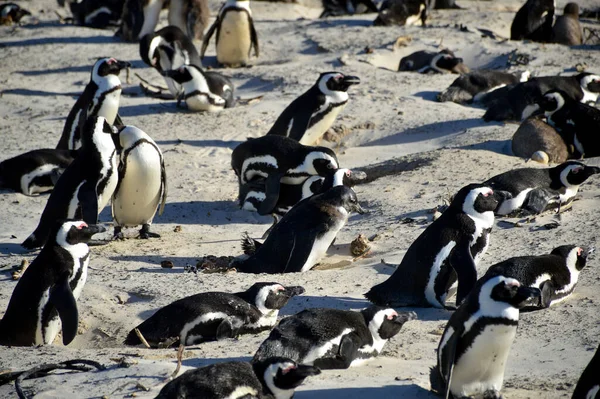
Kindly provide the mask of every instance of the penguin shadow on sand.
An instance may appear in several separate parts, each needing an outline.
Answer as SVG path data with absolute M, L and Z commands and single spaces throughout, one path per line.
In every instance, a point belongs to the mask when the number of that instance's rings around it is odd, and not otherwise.
M 310 383 L 305 386 L 301 386 L 296 392 L 294 399 L 329 399 L 333 397 L 348 399 L 377 398 L 393 398 L 391 397 L 420 399 L 439 398 L 434 393 L 415 384 L 401 385 L 389 385 L 374 387 L 341 388 L 337 387 L 329 389 L 310 389 Z
M 24 47 L 29 46 L 52 45 L 56 45 L 61 44 L 65 45 L 76 44 L 99 44 L 120 43 L 119 39 L 112 36 L 104 36 L 96 35 L 98 36 L 76 37 L 71 36 L 63 37 L 56 37 L 36 38 L 3 42 L 2 47 Z
M 265 230 L 269 227 L 268 223 L 272 222 L 272 218 L 248 212 L 239 208 L 237 201 L 229 200 L 221 200 L 219 201 L 197 201 L 175 202 L 167 202 L 163 214 L 156 219 L 155 223 L 156 225 L 172 223 L 177 224 L 200 224 L 217 225 L 240 224 L 264 224 Z M 240 240 L 242 233 L 240 232 Z
M 196 368 L 207 366 L 212 364 L 228 362 L 237 361 L 243 361 L 248 362 L 252 360 L 252 356 L 240 357 L 211 358 L 199 357 L 195 356 L 190 358 L 182 360 L 182 365 L 184 366 Z M 185 346 L 185 351 L 189 351 L 202 350 L 202 344 L 198 345 L 190 346 Z M 296 398 L 296 396 L 293 397 Z
M 511 148 L 512 139 L 508 139 L 506 140 L 487 140 L 480 143 L 463 146 L 456 147 L 460 149 L 471 150 L 484 150 L 497 153 L 503 155 L 513 155 Z
M 160 146 L 166 146 L 170 145 L 175 146 L 182 144 L 201 147 L 218 147 L 234 149 L 244 141 L 240 141 L 230 140 L 229 141 L 212 139 L 204 140 L 187 140 L 175 139 L 173 140 L 156 140 L 156 143 Z M 162 151 L 164 153 L 170 151 L 167 149 Z
M 314 27 L 324 29 L 335 29 L 335 27 L 343 26 L 344 27 L 373 27 L 373 21 L 377 15 L 374 13 L 369 13 L 367 14 L 360 14 L 360 17 L 350 18 L 340 18 L 340 17 L 324 19 L 318 19 L 309 24 L 308 27 L 312 28 Z

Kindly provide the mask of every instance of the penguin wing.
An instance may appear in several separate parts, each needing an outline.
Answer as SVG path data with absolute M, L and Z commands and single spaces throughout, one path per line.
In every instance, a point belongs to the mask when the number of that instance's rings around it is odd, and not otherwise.
M 123 179 L 125 175 L 125 162 L 123 162 L 123 159 L 120 159 L 118 167 L 118 177 L 117 184 L 112 196 L 111 201 L 111 215 L 114 220 L 114 213 L 115 199 L 118 195 L 121 185 Z
M 327 231 L 327 226 L 324 222 L 313 228 L 307 230 L 295 231 L 292 232 L 293 236 L 291 237 L 292 245 L 288 259 L 283 272 L 300 272 L 310 256 L 317 238 L 323 235 Z
M 248 14 L 249 21 L 250 27 L 251 41 L 253 48 L 254 46 L 255 57 L 259 58 L 259 46 L 257 33 L 254 25 L 253 18 Z
M 59 279 L 50 289 L 49 301 L 56 309 L 59 315 L 62 325 L 63 344 L 67 345 L 74 339 L 77 334 L 78 324 L 78 312 L 76 302 L 69 284 L 68 274 L 64 273 Z
M 161 200 L 159 210 L 158 212 L 160 216 L 161 215 L 163 214 L 167 196 L 168 189 L 167 180 L 166 170 L 163 158 L 161 154 Z
M 458 287 L 456 299 L 456 305 L 459 306 L 460 304 L 473 288 L 477 280 L 477 274 L 476 265 L 471 253 L 469 241 L 465 239 L 455 247 L 450 257 L 450 264 L 457 274 L 458 282 Z
M 99 207 L 97 194 L 95 189 L 95 185 L 91 181 L 85 180 L 77 194 L 78 199 L 82 212 L 82 216 L 84 221 L 89 224 L 97 224 L 98 220 L 98 207 Z
M 445 388 L 444 397 L 447 399 L 451 397 L 450 390 L 453 371 L 458 344 L 464 330 L 464 324 L 461 324 L 461 326 L 458 330 L 453 332 L 448 339 L 443 349 L 444 355 L 441 360 L 441 364 L 439 364 L 440 372 L 445 382 Z
M 289 125 L 288 130 L 286 135 L 291 138 L 299 142 L 308 128 L 313 114 L 312 110 L 297 110 L 297 112 L 293 115 Z
M 204 57 L 205 52 L 209 44 L 211 38 L 217 28 L 220 24 L 220 19 L 219 14 L 205 35 L 203 39 L 203 41 L 200 54 L 200 59 L 203 59 Z M 218 34 L 217 36 L 217 41 L 218 39 Z
M 261 215 L 266 215 L 272 212 L 278 202 L 280 190 L 280 181 L 284 174 L 285 173 L 273 173 L 268 176 L 265 181 L 265 198 L 259 207 L 258 212 Z

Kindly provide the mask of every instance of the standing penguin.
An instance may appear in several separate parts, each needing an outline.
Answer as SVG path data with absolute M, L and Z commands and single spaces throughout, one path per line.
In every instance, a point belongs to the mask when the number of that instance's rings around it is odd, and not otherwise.
M 121 90 L 121 82 L 118 77 L 121 69 L 132 66 L 127 62 L 119 61 L 113 58 L 104 58 L 98 60 L 92 69 L 90 81 L 81 95 L 69 113 L 64 127 L 62 135 L 56 148 L 66 150 L 76 150 L 81 147 L 82 135 L 82 129 L 87 120 L 96 116 L 103 117 L 112 126 L 118 117 L 118 113 Z
M 314 85 L 310 89 L 295 100 L 282 112 L 266 135 L 275 135 L 286 136 L 306 145 L 314 145 L 332 125 L 339 114 L 345 107 L 349 99 L 347 91 L 351 85 L 360 84 L 360 79 L 355 76 L 347 76 L 338 72 L 322 72 Z
M 167 190 L 167 183 L 166 172 L 162 153 L 154 141 L 143 131 L 133 126 L 126 126 L 119 131 L 120 155 L 120 161 L 118 169 L 118 182 L 112 198 L 112 214 L 115 222 L 114 237 L 120 239 L 124 238 L 121 228 L 141 225 L 140 238 L 145 239 L 152 237 L 161 237 L 156 233 L 150 232 L 150 226 L 157 211 L 162 214 L 166 202 Z
M 88 225 L 82 221 L 72 221 L 68 220 L 54 223 L 45 246 L 24 273 L 16 285 L 3 318 L 0 322 L 0 345 L 23 346 L 51 344 L 62 327 L 62 340 L 66 346 L 76 337 L 78 326 L 78 312 L 76 302 L 80 295 L 86 280 L 89 260 L 89 249 L 87 243 L 95 233 L 106 231 L 104 227 L 96 225 Z
M 52 190 L 58 179 L 67 166 L 71 163 L 76 155 L 74 151 L 51 149 L 34 150 L 0 162 L 0 188 L 9 188 L 15 191 L 30 196 Z
M 260 346 L 253 358 L 252 362 L 260 362 L 275 356 L 287 356 L 299 363 L 313 365 L 322 369 L 346 369 L 350 367 L 359 365 L 369 359 L 379 355 L 387 341 L 399 333 L 402 327 L 407 321 L 416 319 L 416 314 L 412 312 L 397 312 L 393 309 L 372 305 L 358 312 L 354 311 L 322 308 L 307 309 L 292 316 L 283 319 Z
M 554 0 L 527 0 L 525 4 L 521 7 L 515 16 L 511 25 L 511 40 L 530 40 L 538 42 L 550 42 L 552 38 L 552 27 L 554 20 L 554 15 L 555 11 Z
M 487 270 L 486 275 L 499 275 L 516 279 L 524 286 L 540 289 L 541 295 L 538 302 L 532 305 L 542 308 L 546 308 L 567 298 L 572 294 L 578 281 L 579 274 L 586 264 L 588 255 L 591 251 L 585 248 L 569 245 L 565 245 L 555 248 L 549 255 L 514 257 L 492 266 Z
M 443 333 L 438 349 L 437 366 L 431 369 L 431 383 L 432 389 L 447 398 L 479 397 L 490 398 L 499 398 L 503 383 L 506 362 L 517 331 L 520 309 L 530 300 L 540 295 L 539 289 L 525 286 L 515 279 L 502 276 L 487 277 L 480 280 L 460 307 L 451 316 Z
M 373 303 L 384 306 L 395 306 L 444 307 L 446 299 L 453 284 L 458 281 L 456 304 L 460 304 L 471 290 L 477 280 L 476 264 L 486 251 L 489 243 L 489 235 L 494 222 L 494 209 L 498 206 L 492 190 L 488 185 L 472 184 L 461 189 L 455 196 L 447 210 L 436 220 L 411 244 L 402 261 L 392 276 L 384 282 L 373 287 L 364 296 Z
M 583 31 L 579 21 L 579 5 L 576 3 L 569 3 L 565 6 L 563 15 L 558 17 L 553 27 L 553 42 L 570 46 L 573 45 L 579 45 L 583 44 Z
M 590 362 L 583 372 L 576 386 L 572 399 L 600 399 L 600 382 L 598 379 L 598 370 L 600 370 L 600 346 L 599 346 Z
M 579 186 L 585 182 L 590 176 L 600 173 L 600 168 L 589 166 L 577 161 L 569 161 L 551 168 L 522 168 L 509 171 L 495 176 L 487 180 L 484 184 L 494 189 L 495 195 L 498 200 L 498 206 L 494 212 L 498 215 L 507 215 L 519 210 L 528 214 L 539 214 L 553 205 L 561 207 L 568 206 L 577 194 Z
M 213 24 L 209 29 L 203 41 L 201 52 L 201 56 L 203 59 L 210 40 L 216 29 L 216 47 L 217 61 L 221 64 L 230 67 L 235 67 L 246 66 L 248 62 L 252 48 L 254 48 L 255 57 L 259 58 L 259 48 L 258 37 L 255 29 L 249 0 L 227 0 L 220 10 Z
M 117 156 L 114 142 L 112 137 L 115 132 L 103 117 L 93 117 L 88 119 L 84 126 L 82 136 L 82 146 L 76 158 L 65 170 L 58 180 L 47 202 L 36 230 L 21 244 L 24 248 L 31 249 L 43 246 L 46 242 L 52 226 L 56 220 L 79 218 L 90 224 L 97 224 L 99 214 L 106 205 L 113 194 L 118 182 L 117 169 Z

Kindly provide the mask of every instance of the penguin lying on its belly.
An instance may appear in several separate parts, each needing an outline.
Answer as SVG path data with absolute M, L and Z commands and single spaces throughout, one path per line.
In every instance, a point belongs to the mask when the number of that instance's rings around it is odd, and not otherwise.
M 446 49 L 437 53 L 423 50 L 424 51 L 418 51 L 402 58 L 399 64 L 398 71 L 414 71 L 420 73 L 453 73 L 460 74 L 469 72 L 469 68 L 463 63 L 463 59 L 455 57 L 452 51 Z
M 377 7 L 372 0 L 322 0 L 322 5 L 324 9 L 319 18 L 333 17 L 345 15 L 350 15 L 370 13 L 377 13 L 378 11 Z
M 452 101 L 461 104 L 466 103 L 477 102 L 482 97 L 500 88 L 513 85 L 528 80 L 530 73 L 527 71 L 518 76 L 510 73 L 492 70 L 476 70 L 460 76 L 444 91 L 438 94 L 437 99 L 439 102 Z
M 428 14 L 428 0 L 384 0 L 381 5 L 378 16 L 373 23 L 374 26 L 390 26 L 394 25 L 403 26 L 407 26 L 420 24 L 425 27 Z

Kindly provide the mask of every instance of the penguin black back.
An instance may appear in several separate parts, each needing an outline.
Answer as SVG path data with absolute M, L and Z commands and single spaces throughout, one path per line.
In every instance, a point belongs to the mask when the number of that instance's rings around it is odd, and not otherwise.
M 350 15 L 368 13 L 377 13 L 378 11 L 377 7 L 372 0 L 322 0 L 322 5 L 324 9 L 318 18 L 332 17 L 346 15 Z
M 600 399 L 600 381 L 598 381 L 598 370 L 600 370 L 600 345 L 591 360 L 583 372 L 575 388 L 572 399 Z
M 521 7 L 515 16 L 511 26 L 511 40 L 530 40 L 540 42 L 547 42 L 551 41 L 552 35 L 552 27 L 554 20 L 554 4 L 553 0 L 527 0 L 525 4 Z

